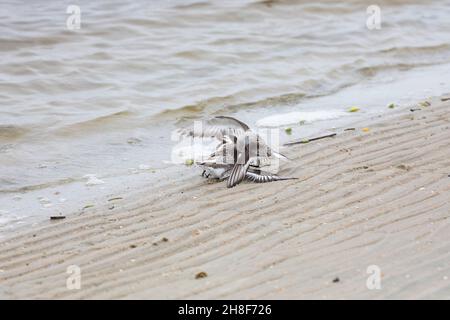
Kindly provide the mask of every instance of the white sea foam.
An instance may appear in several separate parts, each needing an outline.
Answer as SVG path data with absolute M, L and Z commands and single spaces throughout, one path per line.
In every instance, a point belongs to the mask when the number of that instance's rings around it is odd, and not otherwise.
M 84 178 L 88 180 L 87 181 L 85 184 L 87 186 L 91 186 L 103 184 L 105 183 L 104 181 L 97 178 L 96 175 L 92 174 L 89 174 L 84 176 Z
M 288 125 L 304 123 L 309 123 L 322 120 L 329 120 L 338 118 L 348 115 L 345 112 L 337 110 L 329 110 L 325 111 L 312 111 L 296 112 L 292 112 L 274 115 L 263 118 L 257 121 L 257 127 L 278 127 Z

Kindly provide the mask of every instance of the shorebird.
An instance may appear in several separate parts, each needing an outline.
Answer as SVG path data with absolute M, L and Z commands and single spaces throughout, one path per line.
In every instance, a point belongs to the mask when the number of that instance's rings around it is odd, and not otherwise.
M 273 157 L 288 160 L 285 156 L 271 149 L 259 135 L 250 130 L 248 125 L 237 119 L 226 116 L 218 116 L 202 123 L 202 126 L 182 130 L 181 134 L 186 136 L 197 137 L 214 137 L 220 141 L 215 150 L 206 160 L 198 161 L 196 163 L 205 169 L 201 175 L 207 178 L 215 178 L 221 180 L 227 180 L 227 187 L 232 188 L 244 180 L 260 183 L 294 179 L 297 178 L 290 178 L 280 177 L 274 174 L 261 170 L 272 163 Z

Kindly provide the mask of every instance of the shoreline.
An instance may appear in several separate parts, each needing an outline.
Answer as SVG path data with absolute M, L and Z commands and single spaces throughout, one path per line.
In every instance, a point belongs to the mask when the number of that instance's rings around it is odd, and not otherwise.
M 430 99 L 431 105 L 414 112 L 402 108 L 364 122 L 353 131 L 340 132 L 336 137 L 285 148 L 287 156 L 294 160 L 282 170 L 283 175 L 296 175 L 299 180 L 259 184 L 243 184 L 228 190 L 224 183 L 209 183 L 190 174 L 156 187 L 131 192 L 110 211 L 107 206 L 69 215 L 64 220 L 40 222 L 14 236 L 8 235 L 0 241 L 0 298 L 85 298 L 213 299 L 384 298 L 450 298 L 450 244 L 446 243 L 450 220 L 450 101 L 441 101 L 443 96 Z M 81 268 L 82 282 L 80 291 L 66 289 L 67 266 L 76 265 Z M 380 266 L 382 290 L 370 290 L 366 287 L 367 269 L 371 265 Z M 207 273 L 205 278 L 196 279 L 196 273 Z
M 173 181 L 179 175 L 194 177 L 196 173 L 165 163 L 170 160 L 172 152 L 178 147 L 178 143 L 169 139 L 172 131 L 183 126 L 183 121 L 175 120 L 177 115 L 169 112 L 166 116 L 172 117 L 172 121 L 165 120 L 164 130 L 152 127 L 157 118 L 128 123 L 132 118 L 113 117 L 99 128 L 100 133 L 111 125 L 127 124 L 140 129 L 116 132 L 110 131 L 102 137 L 90 136 L 96 131 L 90 130 L 86 136 L 74 137 L 55 142 L 56 136 L 43 136 L 37 139 L 50 142 L 48 146 L 38 144 L 33 147 L 22 141 L 6 153 L 2 188 L 0 192 L 0 239 L 29 225 L 43 221 L 49 216 L 83 211 L 86 206 L 100 206 L 111 198 L 127 194 L 130 190 L 147 189 L 165 180 Z M 329 95 L 308 98 L 297 105 L 282 103 L 271 108 L 253 107 L 240 109 L 234 106 L 230 109 L 231 115 L 245 122 L 255 129 L 261 129 L 277 127 L 281 128 L 280 143 L 335 132 L 334 128 L 344 128 L 386 113 L 392 114 L 396 111 L 387 108 L 388 103 L 395 102 L 401 108 L 422 100 L 426 96 L 437 96 L 445 92 L 447 80 L 444 75 L 450 73 L 450 63 L 438 66 L 417 67 L 404 74 L 400 73 L 393 77 L 377 76 Z M 88 176 L 93 176 L 105 182 L 105 184 L 88 186 Z M 27 156 L 19 156 L 25 149 L 27 153 L 34 153 L 37 157 L 29 162 Z M 354 105 L 362 107 L 360 112 L 349 113 L 347 108 Z M 64 150 L 64 144 L 74 145 L 72 150 Z M 76 131 L 83 130 L 85 123 L 81 121 Z M 48 150 L 61 150 L 55 154 L 46 155 Z M 292 128 L 292 133 L 288 134 L 282 131 L 286 128 Z M 205 112 L 204 119 L 214 115 L 209 112 Z M 88 143 L 82 141 L 87 139 L 94 139 Z M 84 148 L 88 148 L 90 152 L 83 152 Z M 157 135 L 159 139 L 149 139 Z M 300 125 L 300 120 L 307 122 Z M 427 84 L 424 89 L 422 82 Z

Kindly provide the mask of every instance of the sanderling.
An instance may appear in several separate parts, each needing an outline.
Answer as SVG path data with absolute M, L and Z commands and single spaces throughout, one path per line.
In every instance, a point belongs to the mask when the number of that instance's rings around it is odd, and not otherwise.
M 227 187 L 230 188 L 235 186 L 244 180 L 260 183 L 293 179 L 297 178 L 286 178 L 280 177 L 275 174 L 265 172 L 261 169 L 270 165 L 274 157 L 287 160 L 285 156 L 271 149 L 261 137 L 256 133 L 251 131 L 248 125 L 234 118 L 225 116 L 219 116 L 207 121 L 200 126 L 193 129 L 185 129 L 180 132 L 185 136 L 198 137 L 216 137 L 220 142 L 213 153 L 205 160 L 195 162 L 204 168 L 202 175 L 207 178 L 215 178 L 221 180 L 227 180 Z

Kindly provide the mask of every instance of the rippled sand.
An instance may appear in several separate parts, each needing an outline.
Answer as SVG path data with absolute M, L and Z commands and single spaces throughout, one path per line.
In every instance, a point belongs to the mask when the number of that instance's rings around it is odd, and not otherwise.
M 450 101 L 448 96 L 445 103 L 435 97 L 427 107 L 413 106 L 417 111 L 391 110 L 390 114 L 356 125 L 354 131 L 346 131 L 333 138 L 287 148 L 286 154 L 294 160 L 283 172 L 301 179 L 265 184 L 245 183 L 228 190 L 223 183 L 209 184 L 198 175 L 163 181 L 157 185 L 132 190 L 65 219 L 40 223 L 18 235 L 9 237 L 0 243 L 0 297 L 7 298 L 225 298 L 290 298 L 429 298 L 450 299 L 449 215 L 450 209 Z M 68 290 L 66 286 L 68 266 L 81 267 L 81 290 Z M 368 267 L 374 265 L 380 269 L 381 290 L 369 290 L 366 284 L 369 276 Z M 195 279 L 199 272 L 206 272 L 206 277 Z

